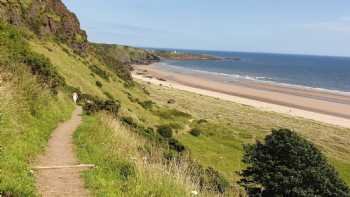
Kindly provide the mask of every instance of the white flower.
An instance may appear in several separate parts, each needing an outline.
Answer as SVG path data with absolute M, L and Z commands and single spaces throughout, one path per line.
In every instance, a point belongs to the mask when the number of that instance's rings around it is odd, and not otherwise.
M 191 193 L 193 196 L 197 196 L 198 194 L 198 192 L 196 191 L 191 191 Z

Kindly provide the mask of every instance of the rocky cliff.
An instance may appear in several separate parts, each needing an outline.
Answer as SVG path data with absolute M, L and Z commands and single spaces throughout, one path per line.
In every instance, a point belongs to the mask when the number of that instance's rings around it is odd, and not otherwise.
M 85 31 L 81 30 L 79 21 L 75 15 L 67 9 L 65 5 L 59 0 L 0 0 L 0 17 L 9 23 L 18 26 L 23 26 L 28 28 L 40 36 L 51 36 L 67 44 L 77 52 L 81 54 L 85 52 L 88 47 L 87 36 Z

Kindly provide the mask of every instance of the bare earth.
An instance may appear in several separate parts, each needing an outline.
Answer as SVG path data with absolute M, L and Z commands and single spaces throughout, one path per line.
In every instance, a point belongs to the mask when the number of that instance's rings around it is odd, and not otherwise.
M 71 119 L 61 124 L 53 131 L 46 153 L 38 158 L 36 166 L 47 167 L 51 168 L 53 166 L 74 166 L 79 164 L 75 156 L 72 140 L 72 136 L 75 130 L 77 129 L 81 122 L 81 117 L 82 109 L 78 106 L 73 113 Z M 90 196 L 84 186 L 84 183 L 80 176 L 81 168 L 68 168 L 46 169 L 36 169 L 34 173 L 36 178 L 36 183 L 39 193 L 44 197 L 55 197 L 64 196 L 77 197 Z
M 252 106 L 265 111 L 272 111 L 314 120 L 343 127 L 350 128 L 350 95 L 339 94 L 328 92 L 299 88 L 249 82 L 244 82 L 232 84 L 223 83 L 198 76 L 176 73 L 156 68 L 151 65 L 147 66 L 141 65 L 134 65 L 135 71 L 133 77 L 150 83 L 157 84 L 200 94 L 214 97 L 247 105 Z

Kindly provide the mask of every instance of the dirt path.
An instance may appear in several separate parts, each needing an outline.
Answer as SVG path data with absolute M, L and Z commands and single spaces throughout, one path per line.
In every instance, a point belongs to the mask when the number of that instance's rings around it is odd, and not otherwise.
M 73 113 L 71 119 L 61 124 L 53 131 L 46 153 L 38 158 L 36 166 L 47 167 L 51 168 L 53 166 L 74 166 L 79 164 L 75 156 L 72 140 L 72 136 L 74 132 L 78 127 L 82 121 L 80 116 L 82 109 L 78 106 Z M 68 168 L 46 169 L 35 169 L 34 173 L 36 178 L 36 185 L 40 194 L 44 197 L 70 196 L 74 197 L 83 196 L 90 196 L 84 187 L 84 183 L 80 176 L 81 168 Z

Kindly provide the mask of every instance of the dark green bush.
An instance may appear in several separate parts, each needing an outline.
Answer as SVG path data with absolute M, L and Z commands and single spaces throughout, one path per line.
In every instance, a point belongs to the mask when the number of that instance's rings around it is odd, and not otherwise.
M 123 124 L 124 122 L 124 124 L 129 126 L 133 128 L 137 128 L 138 126 L 137 124 L 132 117 L 126 116 L 122 116 L 124 117 L 120 117 L 122 118 L 120 119 Z
M 83 94 L 79 95 L 78 103 L 83 106 L 84 111 L 88 114 L 93 114 L 99 111 L 105 111 L 111 113 L 115 118 L 116 116 L 117 118 L 120 107 L 120 105 L 119 101 L 113 100 L 104 100 L 100 99 L 97 97 L 86 94 Z
M 202 131 L 197 128 L 195 128 L 191 130 L 190 133 L 191 135 L 196 137 L 200 136 L 202 132 L 200 132 Z
M 95 65 L 90 65 L 89 68 L 92 72 L 96 74 L 103 79 L 106 79 L 104 80 L 108 81 L 111 79 L 109 79 L 110 77 L 108 73 L 97 66 Z
M 138 102 L 144 109 L 149 110 L 147 109 L 152 109 L 152 108 L 155 103 L 153 101 L 149 100 L 141 102 L 140 101 Z
M 100 88 L 104 85 L 99 81 L 96 81 L 96 86 Z
M 253 145 L 248 145 L 244 146 L 244 154 L 243 161 L 248 167 L 240 173 L 242 178 L 239 182 L 245 189 L 250 196 L 340 196 L 350 196 L 350 190 L 346 183 L 341 179 L 336 171 L 328 162 L 325 156 L 310 142 L 304 139 L 295 133 L 287 129 L 280 129 L 278 130 L 272 130 L 272 134 L 265 137 L 265 143 L 258 142 Z
M 128 163 L 126 163 L 122 164 L 119 168 L 119 173 L 123 180 L 128 180 L 129 178 L 130 177 L 135 176 L 136 172 L 135 173 L 135 168 L 132 164 Z
M 171 138 L 168 140 L 169 148 L 173 150 L 174 150 L 179 153 L 180 153 L 184 151 L 185 151 L 185 147 L 182 143 L 177 140 L 173 138 Z
M 172 128 L 167 125 L 160 125 L 162 126 L 158 126 L 157 131 L 162 137 L 167 138 L 171 138 L 173 134 L 173 132 Z

